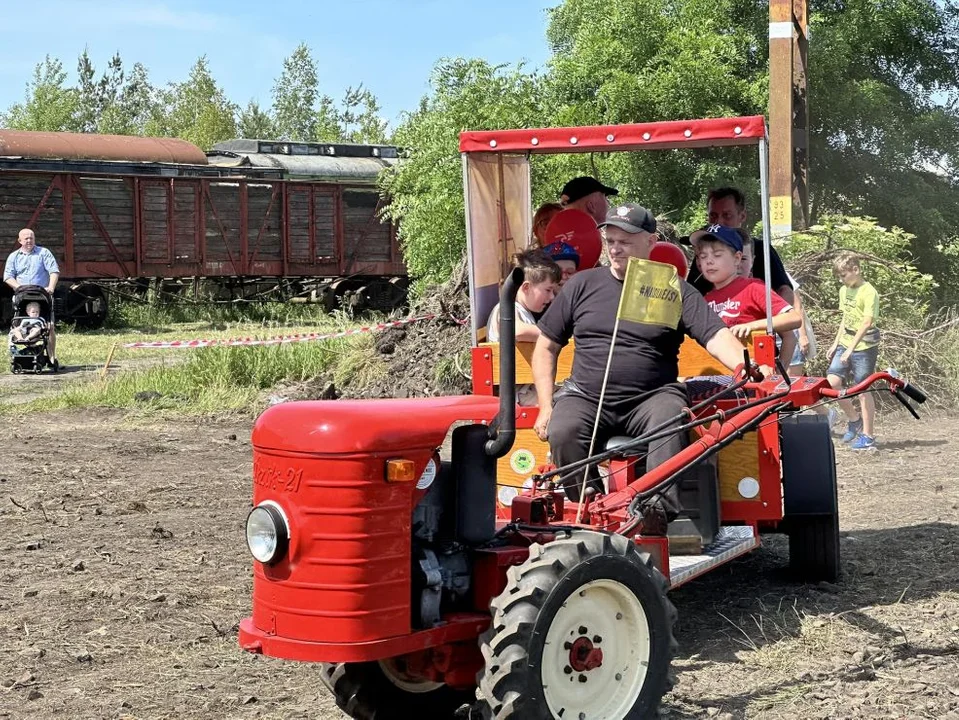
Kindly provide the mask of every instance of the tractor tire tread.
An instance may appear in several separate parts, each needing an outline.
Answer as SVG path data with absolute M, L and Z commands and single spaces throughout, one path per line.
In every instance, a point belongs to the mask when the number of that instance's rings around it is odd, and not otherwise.
M 510 568 L 507 574 L 507 585 L 502 593 L 491 601 L 493 619 L 490 629 L 478 638 L 486 665 L 477 674 L 476 703 L 473 710 L 486 720 L 550 720 L 549 715 L 532 714 L 525 697 L 529 686 L 536 678 L 531 678 L 528 648 L 538 616 L 551 592 L 572 568 L 591 557 L 599 555 L 614 555 L 630 559 L 647 570 L 662 601 L 668 632 L 668 666 L 679 647 L 672 632 L 678 613 L 667 597 L 667 582 L 654 566 L 650 554 L 641 552 L 633 541 L 622 536 L 589 531 L 577 531 L 544 545 L 533 544 L 527 561 Z M 667 673 L 666 692 L 672 688 L 674 675 L 671 671 Z

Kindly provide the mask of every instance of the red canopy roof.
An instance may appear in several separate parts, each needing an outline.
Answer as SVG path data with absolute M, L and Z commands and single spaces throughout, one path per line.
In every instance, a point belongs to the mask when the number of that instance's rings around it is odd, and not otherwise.
M 669 121 L 652 123 L 561 128 L 522 129 L 483 131 L 467 131 L 460 134 L 460 152 L 541 153 L 561 153 L 674 148 L 756 144 L 766 136 L 765 118 L 761 115 L 749 117 L 708 119 L 685 121 Z

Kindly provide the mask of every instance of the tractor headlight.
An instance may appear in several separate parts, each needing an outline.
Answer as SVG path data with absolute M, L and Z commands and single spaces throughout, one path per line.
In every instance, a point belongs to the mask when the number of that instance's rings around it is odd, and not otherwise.
M 275 562 L 282 558 L 287 549 L 289 541 L 289 527 L 285 516 L 280 506 L 271 501 L 266 501 L 252 509 L 248 516 L 246 524 L 246 537 L 249 549 L 254 558 L 261 563 L 270 564 Z

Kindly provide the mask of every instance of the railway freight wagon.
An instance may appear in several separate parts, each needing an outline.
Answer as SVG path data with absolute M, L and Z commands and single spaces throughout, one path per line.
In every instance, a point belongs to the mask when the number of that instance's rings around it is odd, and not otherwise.
M 15 249 L 18 230 L 28 226 L 35 231 L 38 243 L 54 252 L 62 270 L 55 303 L 60 317 L 94 328 L 107 318 L 110 286 L 146 287 L 154 280 L 181 287 L 205 278 L 220 298 L 264 297 L 271 288 L 320 300 L 330 309 L 343 302 L 355 307 L 393 308 L 405 299 L 406 275 L 393 226 L 380 220 L 381 199 L 376 187 L 377 174 L 398 160 L 395 147 L 237 140 L 219 144 L 207 154 L 188 142 L 175 139 L 0 131 L 0 248 L 6 253 Z M 4 324 L 10 311 L 9 288 L 2 286 L 0 304 Z

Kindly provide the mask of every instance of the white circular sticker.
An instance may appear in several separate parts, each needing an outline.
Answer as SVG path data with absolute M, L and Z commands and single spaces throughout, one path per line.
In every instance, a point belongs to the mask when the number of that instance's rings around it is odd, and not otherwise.
M 421 476 L 415 485 L 418 490 L 423 490 L 429 488 L 436 478 L 438 469 L 435 460 L 431 458 L 428 462 Z
M 747 476 L 741 479 L 738 484 L 738 491 L 741 497 L 748 499 L 756 498 L 760 491 L 760 487 L 759 483 L 755 478 Z
M 505 506 L 510 506 L 514 498 L 518 496 L 519 492 L 517 488 L 510 486 L 504 486 L 499 489 L 498 494 L 498 498 L 501 504 Z

